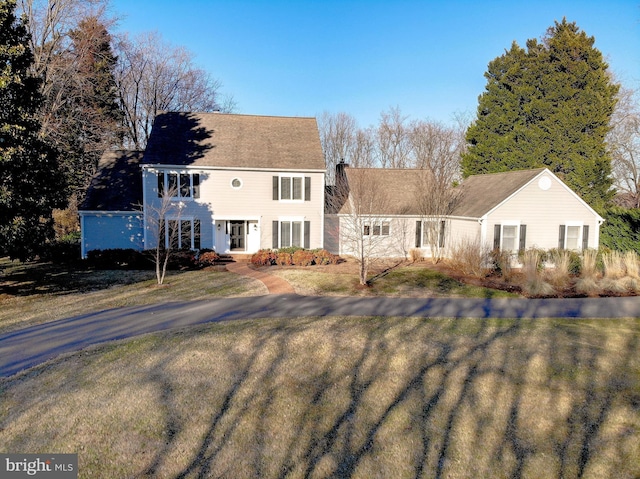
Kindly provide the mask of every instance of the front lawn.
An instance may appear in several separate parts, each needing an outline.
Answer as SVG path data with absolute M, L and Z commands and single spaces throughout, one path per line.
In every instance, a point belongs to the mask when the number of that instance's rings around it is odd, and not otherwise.
M 492 320 L 405 318 L 346 318 L 342 317 L 228 322 L 151 335 L 97 347 L 49 362 L 10 379 L 0 380 L 0 451 L 79 453 L 79 478 L 153 477 L 157 478 L 216 477 L 304 478 L 347 477 L 359 478 L 472 477 L 592 478 L 640 476 L 640 320 Z

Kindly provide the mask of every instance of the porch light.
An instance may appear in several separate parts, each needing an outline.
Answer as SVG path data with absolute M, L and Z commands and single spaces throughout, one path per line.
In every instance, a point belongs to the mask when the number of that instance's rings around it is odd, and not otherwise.
M 220 231 L 221 229 L 221 223 L 218 222 L 217 225 L 217 230 Z

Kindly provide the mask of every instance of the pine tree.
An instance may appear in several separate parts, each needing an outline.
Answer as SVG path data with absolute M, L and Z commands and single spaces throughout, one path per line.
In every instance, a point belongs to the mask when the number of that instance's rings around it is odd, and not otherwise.
M 117 60 L 111 49 L 111 37 L 103 24 L 95 17 L 87 17 L 80 22 L 77 29 L 70 32 L 72 45 L 68 60 L 77 66 L 73 81 L 68 84 L 65 94 L 68 100 L 64 108 L 59 111 L 60 133 L 58 140 L 61 149 L 65 152 L 64 167 L 69 184 L 76 195 L 83 196 L 90 180 L 97 168 L 98 162 L 104 150 L 122 145 L 123 115 L 118 103 L 118 93 L 113 73 Z
M 39 91 L 40 81 L 29 74 L 33 58 L 24 21 L 18 21 L 15 15 L 16 0 L 0 0 L 0 254 L 8 254 L 14 258 L 26 259 L 35 255 L 42 244 L 53 235 L 52 220 L 52 208 L 64 207 L 66 195 L 63 178 L 59 169 L 57 152 L 42 140 L 40 133 L 40 124 L 37 117 L 42 100 Z
M 526 51 L 514 43 L 509 51 L 489 63 L 485 91 L 480 97 L 476 120 L 467 131 L 468 151 L 462 158 L 463 175 L 497 172 L 526 168 L 547 167 L 559 176 L 587 202 L 598 209 L 602 207 L 612 198 L 611 159 L 606 150 L 605 138 L 609 130 L 609 122 L 615 106 L 619 86 L 611 82 L 602 54 L 594 46 L 595 39 L 580 31 L 575 23 L 568 23 L 566 19 L 549 29 L 542 43 L 528 39 Z

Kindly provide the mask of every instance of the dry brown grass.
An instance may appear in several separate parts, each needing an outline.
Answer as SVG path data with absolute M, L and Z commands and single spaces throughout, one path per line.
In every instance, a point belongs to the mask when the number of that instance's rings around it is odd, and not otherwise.
M 300 320 L 222 323 L 179 332 L 157 334 L 86 351 L 36 368 L 20 376 L 0 382 L 0 450 L 79 452 L 79 478 L 156 477 L 300 478 L 305 477 L 401 478 L 428 477 L 465 478 L 470 477 L 603 478 L 640 476 L 640 358 L 637 353 L 640 339 L 640 320 L 471 320 L 312 318 Z
M 600 293 L 601 289 L 598 283 L 598 279 L 599 273 L 597 265 L 597 257 L 598 253 L 597 250 L 589 249 L 582 252 L 582 263 L 580 276 L 576 282 L 575 288 L 577 292 L 585 294 L 589 296 L 594 296 Z
M 571 259 L 569 250 L 556 250 L 558 249 L 552 251 L 550 260 L 553 265 L 545 270 L 546 276 L 551 285 L 558 290 L 563 290 L 568 287 L 571 281 L 569 268 Z
M 541 266 L 542 256 L 540 251 L 533 249 L 524 252 L 522 260 L 522 270 L 525 280 L 522 287 L 524 292 L 529 296 L 534 297 L 541 297 L 553 295 L 555 291 L 553 286 L 547 282 L 546 282 L 541 273 Z

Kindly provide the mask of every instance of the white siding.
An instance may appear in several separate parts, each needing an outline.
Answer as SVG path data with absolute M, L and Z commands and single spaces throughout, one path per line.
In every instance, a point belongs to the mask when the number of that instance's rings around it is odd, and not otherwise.
M 526 248 L 552 249 L 558 247 L 559 231 L 559 225 L 589 225 L 589 248 L 598 248 L 598 232 L 599 228 L 598 219 L 591 210 L 561 183 L 546 173 L 545 176 L 551 180 L 549 188 L 545 190 L 540 187 L 537 179 L 525 187 L 508 200 L 491 212 L 487 217 L 487 235 L 486 242 L 489 247 L 493 247 L 494 225 L 509 222 L 526 225 Z
M 259 241 L 251 241 L 247 243 L 248 247 L 272 248 L 272 222 L 288 218 L 296 218 L 310 222 L 310 249 L 323 247 L 324 223 L 324 172 L 293 172 L 215 169 L 189 169 L 189 172 L 200 174 L 200 197 L 195 199 L 185 199 L 174 202 L 183 204 L 179 215 L 201 219 L 202 249 L 224 246 L 228 241 L 223 232 L 219 233 L 215 227 L 216 222 L 222 222 L 230 220 L 243 220 L 255 222 L 258 226 Z M 273 200 L 273 176 L 301 176 L 310 178 L 311 195 L 309 201 L 295 201 Z M 155 170 L 146 169 L 143 176 L 146 203 L 156 208 L 160 203 L 157 192 L 157 178 Z M 234 187 L 231 182 L 236 178 L 241 182 L 241 187 Z M 148 231 L 148 244 L 153 244 L 152 232 Z M 147 208 L 148 213 L 152 208 Z

